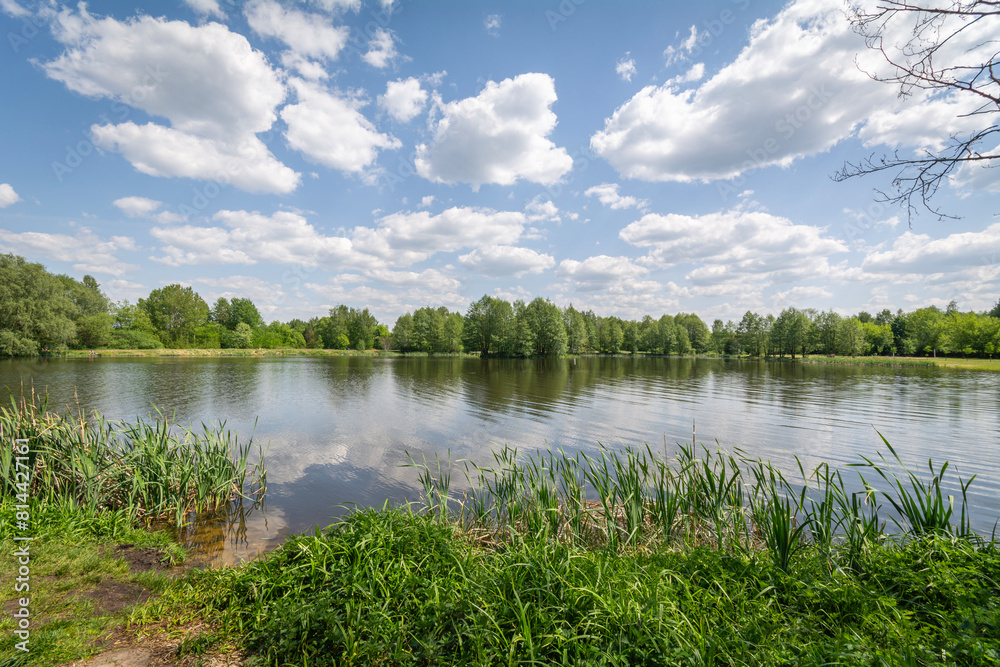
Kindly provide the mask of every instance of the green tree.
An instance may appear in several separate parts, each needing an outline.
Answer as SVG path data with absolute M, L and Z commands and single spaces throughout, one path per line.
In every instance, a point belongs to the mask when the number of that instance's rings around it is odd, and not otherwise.
M 505 300 L 484 295 L 481 299 L 472 303 L 466 313 L 463 329 L 466 349 L 478 351 L 482 356 L 501 353 L 504 342 L 509 336 L 509 332 L 514 323 L 514 314 L 512 305 Z
M 184 287 L 176 283 L 151 291 L 146 299 L 140 299 L 139 304 L 148 314 L 150 320 L 157 330 L 164 342 L 173 347 L 181 347 L 194 343 L 194 331 L 208 320 L 209 309 L 206 303 L 190 286 Z
M 813 324 L 817 332 L 818 346 L 821 352 L 832 355 L 837 353 L 837 334 L 840 323 L 843 318 L 838 314 L 831 310 L 827 311 L 818 313 L 814 319 Z
M 532 353 L 540 356 L 559 355 L 565 353 L 568 343 L 568 338 L 562 312 L 557 306 L 545 299 L 538 297 L 531 301 L 525 308 L 524 317 L 528 326 L 532 329 L 534 341 Z
M 696 354 L 704 353 L 708 350 L 710 345 L 711 333 L 706 324 L 695 314 L 678 313 L 675 317 L 675 322 L 686 330 L 690 344 Z
M 563 322 L 567 337 L 567 348 L 570 353 L 575 354 L 579 353 L 587 349 L 588 343 L 587 327 L 583 315 L 570 304 L 563 312 Z
M 763 318 L 757 314 L 748 310 L 744 315 L 737 327 L 737 334 L 739 341 L 740 347 L 752 356 L 760 356 L 764 353 L 765 347 L 765 334 Z
M 401 352 L 405 353 L 414 350 L 413 335 L 413 317 L 410 313 L 406 313 L 398 318 L 393 328 L 391 335 L 395 348 Z
M 856 356 L 862 353 L 865 347 L 865 334 L 863 326 L 859 319 L 855 317 L 843 319 L 838 323 L 837 340 L 838 352 L 843 355 Z
M 930 353 L 934 356 L 942 349 L 945 339 L 945 326 L 944 315 L 940 309 L 934 306 L 918 309 L 909 315 L 909 324 L 915 352 L 924 354 Z
M 0 255 L 0 356 L 33 356 L 46 348 L 54 350 L 66 347 L 76 339 L 77 331 L 73 318 L 79 316 L 80 310 L 68 294 L 64 281 L 48 272 L 41 264 L 27 262 L 24 258 L 11 254 Z

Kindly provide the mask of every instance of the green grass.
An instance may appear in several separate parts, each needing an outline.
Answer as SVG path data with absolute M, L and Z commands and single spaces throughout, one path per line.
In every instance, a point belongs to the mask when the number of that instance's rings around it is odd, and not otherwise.
M 21 640 L 14 632 L 18 622 L 9 612 L 0 617 L 0 665 L 53 665 L 84 658 L 96 652 L 95 645 L 128 620 L 130 609 L 107 613 L 97 606 L 93 598 L 102 590 L 118 589 L 133 592 L 141 588 L 153 596 L 169 590 L 174 577 L 164 571 L 132 573 L 113 547 L 122 544 L 161 550 L 174 564 L 182 561 L 185 553 L 166 536 L 135 527 L 131 517 L 124 511 L 104 511 L 95 516 L 83 513 L 64 504 L 31 502 L 32 535 L 29 550 L 28 590 L 19 592 L 13 589 L 20 564 L 12 554 L 25 543 L 13 541 L 16 509 L 14 501 L 3 500 L 0 506 L 0 580 L 9 583 L 0 599 L 11 604 L 23 597 L 30 599 L 29 653 L 17 650 L 14 645 Z
M 813 363 L 839 365 L 872 366 L 897 367 L 934 367 L 938 365 L 935 361 L 942 361 L 928 358 L 869 356 L 850 357 L 846 356 L 822 356 L 814 355 L 798 359 L 804 363 Z

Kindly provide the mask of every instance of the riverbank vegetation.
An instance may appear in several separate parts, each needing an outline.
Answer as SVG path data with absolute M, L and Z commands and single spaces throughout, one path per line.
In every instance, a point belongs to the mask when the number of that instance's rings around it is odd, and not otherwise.
M 218 349 L 241 350 L 280 349 L 375 350 L 435 354 L 477 353 L 481 356 L 522 357 L 570 354 L 718 354 L 736 356 L 794 358 L 810 355 L 992 358 L 1000 353 L 1000 302 L 989 312 L 960 311 L 954 301 L 944 310 L 931 306 L 908 312 L 885 309 L 874 315 L 864 311 L 847 317 L 830 310 L 786 308 L 777 315 L 747 311 L 738 322 L 715 319 L 710 327 L 695 313 L 682 313 L 631 320 L 558 306 L 540 297 L 527 302 L 485 296 L 471 303 L 464 314 L 429 305 L 398 317 L 392 327 L 379 322 L 369 309 L 337 305 L 324 316 L 266 324 L 255 304 L 248 298 L 218 298 L 211 308 L 192 288 L 174 284 L 155 289 L 135 303 L 109 301 L 90 275 L 81 280 L 49 274 L 43 267 L 13 255 L 0 255 L 0 283 L 10 286 L 0 297 L 0 356 L 24 356 L 62 353 L 69 349 Z
M 51 665 L 98 650 L 81 644 L 110 631 L 68 596 L 60 581 L 86 588 L 110 580 L 141 585 L 154 597 L 127 612 L 126 640 L 145 644 L 173 636 L 177 655 L 194 662 L 204 652 L 246 653 L 248 664 L 369 665 L 465 664 L 750 665 L 821 664 L 880 665 L 935 664 L 995 665 L 1000 658 L 1000 557 L 995 540 L 974 534 L 966 496 L 973 478 L 961 479 L 947 463 L 910 468 L 886 441 L 884 451 L 841 471 L 823 465 L 788 476 L 765 461 L 688 444 L 669 454 L 652 448 L 601 448 L 596 455 L 543 451 L 525 455 L 505 446 L 487 463 L 410 460 L 421 495 L 406 507 L 357 510 L 334 526 L 291 537 L 275 551 L 245 565 L 191 571 L 174 578 L 129 579 L 111 546 L 151 515 L 175 517 L 184 500 L 159 506 L 110 470 L 137 448 L 155 452 L 169 430 L 159 419 L 142 426 L 108 427 L 48 414 L 40 402 L 22 402 L 0 412 L 4 450 L 17 452 L 14 437 L 32 441 L 30 504 L 40 582 L 33 595 L 46 612 L 36 619 L 37 652 L 29 657 Z M 2 545 L 12 548 L 19 488 L 10 463 L 3 470 Z M 174 448 L 212 449 L 222 436 L 179 435 Z M 83 455 L 89 448 L 111 453 L 106 474 L 91 474 Z M 238 466 L 220 496 L 234 499 L 252 475 Z M 10 618 L 1 624 L 0 650 L 14 656 Z M 207 467 L 196 466 L 189 474 L 208 487 L 216 476 Z M 190 499 L 173 476 L 167 497 Z
M 154 619 L 178 607 L 221 618 L 222 636 L 238 636 L 262 664 L 359 665 L 482 665 L 507 664 L 670 665 L 890 665 L 935 664 L 994 665 L 1000 658 L 1000 553 L 995 542 L 972 534 L 965 498 L 970 481 L 956 480 L 957 500 L 949 496 L 948 465 L 928 463 L 927 475 L 905 468 L 886 442 L 890 456 L 862 460 L 857 481 L 822 465 L 792 482 L 767 462 L 685 445 L 671 462 L 651 449 L 602 450 L 597 458 L 549 451 L 520 457 L 512 448 L 501 449 L 487 468 L 465 463 L 468 491 L 455 492 L 449 463 L 414 463 L 424 491 L 422 500 L 408 507 L 357 511 L 335 526 L 291 538 L 276 551 L 245 566 L 197 572 L 142 616 Z

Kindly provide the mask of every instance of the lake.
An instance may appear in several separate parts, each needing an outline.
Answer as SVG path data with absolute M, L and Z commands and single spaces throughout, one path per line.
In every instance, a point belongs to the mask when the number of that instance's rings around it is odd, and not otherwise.
M 470 459 L 485 466 L 492 461 L 491 449 L 506 443 L 526 452 L 549 447 L 594 454 L 601 442 L 610 447 L 651 445 L 657 452 L 691 440 L 694 423 L 698 442 L 766 459 L 792 473 L 797 455 L 809 469 L 824 461 L 837 466 L 886 451 L 875 430 L 879 430 L 911 466 L 948 460 L 961 476 L 979 475 L 971 489 L 975 526 L 988 534 L 1000 516 L 1000 373 L 930 368 L 886 368 L 729 359 L 594 357 L 531 360 L 359 357 L 187 357 L 0 360 L 0 387 L 49 392 L 50 408 L 66 405 L 119 420 L 150 415 L 153 406 L 182 426 L 225 421 L 228 428 L 267 446 L 268 495 L 265 508 L 232 527 L 213 523 L 182 535 L 210 562 L 234 562 L 279 544 L 285 534 L 331 524 L 351 504 L 371 506 L 417 498 L 417 471 L 402 466 L 412 457 Z

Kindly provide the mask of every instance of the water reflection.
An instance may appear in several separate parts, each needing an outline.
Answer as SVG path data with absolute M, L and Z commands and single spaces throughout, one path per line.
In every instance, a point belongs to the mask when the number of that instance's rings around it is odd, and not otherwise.
M 979 529 L 989 530 L 1000 513 L 1000 374 L 919 368 L 894 369 L 725 359 L 611 358 L 508 360 L 412 357 L 250 358 L 163 358 L 0 361 L 0 386 L 47 388 L 53 405 L 78 405 L 86 411 L 99 410 L 113 420 L 148 415 L 154 405 L 183 425 L 226 420 L 228 428 L 266 443 L 269 490 L 265 511 L 242 517 L 235 532 L 210 523 L 205 551 L 218 561 L 245 558 L 280 541 L 284 534 L 331 523 L 349 503 L 373 505 L 415 497 L 418 483 L 405 454 L 464 458 L 488 464 L 494 444 L 510 444 L 523 450 L 551 447 L 594 454 L 600 441 L 610 446 L 688 442 L 695 422 L 699 441 L 767 459 L 789 472 L 796 469 L 796 456 L 806 465 L 854 463 L 880 449 L 877 427 L 911 464 L 948 458 L 965 475 L 980 474 L 973 487 Z

